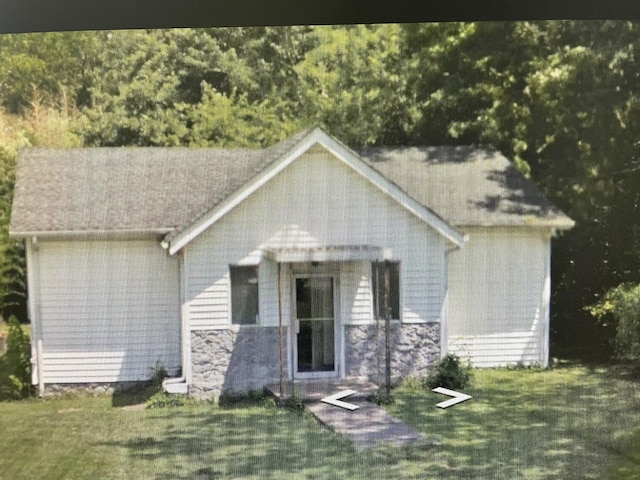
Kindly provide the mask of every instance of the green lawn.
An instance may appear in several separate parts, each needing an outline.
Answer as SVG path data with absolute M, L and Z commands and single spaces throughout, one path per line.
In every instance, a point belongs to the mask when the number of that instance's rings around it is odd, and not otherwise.
M 405 386 L 396 391 L 396 403 L 388 409 L 438 442 L 437 447 L 400 449 L 384 448 L 357 454 L 349 441 L 326 430 L 307 415 L 260 404 L 223 408 L 205 404 L 192 404 L 184 407 L 135 411 L 114 407 L 111 397 L 64 398 L 0 403 L 0 479 L 162 479 L 166 478 L 189 479 L 237 478 L 241 479 L 322 478 L 544 479 L 640 479 L 640 383 L 610 369 L 591 370 L 581 367 L 566 367 L 547 371 L 523 370 L 487 370 L 475 372 L 474 387 L 467 391 L 474 399 L 442 411 L 434 406 L 443 396 Z

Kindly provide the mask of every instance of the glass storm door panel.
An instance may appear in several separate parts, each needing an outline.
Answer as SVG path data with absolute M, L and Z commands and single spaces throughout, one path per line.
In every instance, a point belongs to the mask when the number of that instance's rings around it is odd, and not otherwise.
M 295 278 L 297 327 L 296 344 L 296 357 L 297 369 L 298 373 L 335 372 L 334 286 L 332 277 L 313 276 L 315 277 Z

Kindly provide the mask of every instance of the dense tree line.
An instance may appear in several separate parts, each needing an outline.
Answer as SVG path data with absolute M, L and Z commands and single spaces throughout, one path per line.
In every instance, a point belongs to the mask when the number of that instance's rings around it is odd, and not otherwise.
M 267 146 L 306 126 L 319 124 L 351 146 L 394 144 L 482 144 L 500 149 L 578 224 L 574 229 L 554 241 L 552 326 L 555 351 L 566 353 L 573 345 L 597 345 L 607 352 L 602 340 L 613 336 L 614 330 L 591 317 L 584 307 L 595 304 L 607 290 L 623 283 L 638 283 L 640 275 L 640 68 L 634 54 L 640 47 L 640 25 L 626 21 L 570 22 L 529 22 L 196 29 L 7 35 L 0 37 L 0 101 L 3 121 L 12 128 L 2 130 L 0 157 L 0 291 L 5 315 L 24 303 L 24 267 L 21 248 L 6 236 L 16 150 L 29 145 L 128 145 Z

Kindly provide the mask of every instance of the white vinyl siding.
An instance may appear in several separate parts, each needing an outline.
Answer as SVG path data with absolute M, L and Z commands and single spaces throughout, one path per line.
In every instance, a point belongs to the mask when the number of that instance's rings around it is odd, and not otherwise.
M 38 278 L 29 280 L 37 283 L 39 326 L 37 333 L 43 344 L 43 382 L 48 383 L 72 383 L 134 381 L 149 379 L 157 363 L 174 372 L 180 367 L 180 337 L 178 260 L 168 257 L 155 241 L 121 241 L 41 241 L 31 254 L 38 266 Z
M 371 274 L 371 262 L 360 261 L 358 262 L 350 262 L 342 265 L 340 278 L 341 308 L 344 317 L 343 324 L 364 324 L 369 323 L 373 320 L 372 301 L 372 295 L 370 278 Z
M 549 265 L 550 244 L 548 231 L 540 229 L 474 228 L 468 230 L 469 241 L 465 248 L 449 255 L 450 266 L 447 333 L 449 338 L 448 351 L 470 360 L 474 366 L 498 366 L 518 363 L 546 365 L 548 353 L 548 315 L 550 278 Z
M 229 295 L 228 264 L 264 264 L 263 250 L 283 248 L 305 248 L 329 246 L 376 246 L 390 249 L 394 259 L 402 261 L 401 298 L 402 319 L 406 322 L 439 322 L 444 294 L 443 278 L 445 241 L 442 236 L 356 172 L 321 147 L 314 147 L 298 159 L 185 247 L 185 258 L 189 274 L 187 295 L 189 322 L 191 329 L 226 328 L 230 323 L 228 303 Z M 345 320 L 355 322 L 372 321 L 369 279 L 370 263 L 366 270 L 359 262 L 357 280 L 349 279 L 347 261 L 341 267 L 346 268 L 343 288 L 354 288 L 347 283 L 355 281 L 361 299 Z M 260 293 L 260 325 L 278 325 L 278 309 L 273 296 Z M 277 268 L 273 261 L 268 287 L 274 295 L 277 289 L 276 274 Z

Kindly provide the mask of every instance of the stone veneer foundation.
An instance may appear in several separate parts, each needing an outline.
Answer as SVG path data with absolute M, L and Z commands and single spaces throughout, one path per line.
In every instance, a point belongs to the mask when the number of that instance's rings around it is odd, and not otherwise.
M 232 329 L 194 331 L 191 335 L 192 379 L 189 389 L 190 396 L 202 399 L 218 399 L 222 393 L 240 393 L 263 388 L 266 384 L 279 382 L 279 340 L 277 327 L 246 326 Z M 440 327 L 439 323 L 421 324 L 402 324 L 393 321 L 392 326 L 392 380 L 396 382 L 405 377 L 426 375 L 428 368 L 440 359 Z M 384 325 L 381 321 L 380 325 L 345 325 L 344 330 L 345 354 L 345 372 L 347 377 L 361 377 L 377 383 L 384 380 Z
M 43 392 L 43 396 L 54 396 L 68 394 L 81 394 L 92 395 L 115 394 L 137 391 L 141 391 L 150 386 L 151 382 L 148 380 L 140 381 L 125 381 L 121 382 L 93 383 L 60 383 L 46 384 Z M 37 388 L 37 385 L 33 388 Z
M 268 383 L 278 382 L 279 378 L 279 342 L 278 327 L 242 326 L 235 328 L 219 330 L 203 330 L 191 332 L 192 382 L 188 389 L 190 396 L 201 399 L 218 399 L 222 392 L 239 393 L 262 388 Z
M 414 376 L 426 376 L 429 368 L 440 359 L 440 323 L 416 324 L 402 324 L 398 322 L 391 322 L 391 348 L 392 356 L 391 361 L 392 381 L 396 382 L 403 378 Z M 380 325 L 345 325 L 345 376 L 362 377 L 377 383 L 384 380 L 385 364 L 385 344 L 384 323 L 380 321 Z

